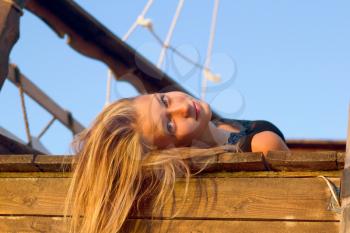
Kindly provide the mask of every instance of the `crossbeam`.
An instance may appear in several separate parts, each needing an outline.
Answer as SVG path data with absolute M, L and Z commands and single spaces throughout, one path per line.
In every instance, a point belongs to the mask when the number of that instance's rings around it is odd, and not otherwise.
M 7 78 L 14 84 L 17 86 L 21 84 L 24 92 L 45 109 L 57 119 L 70 130 L 71 130 L 74 135 L 82 131 L 84 127 L 81 123 L 74 119 L 72 115 L 69 111 L 65 110 L 61 107 L 52 99 L 33 83 L 24 75 L 23 75 L 15 65 L 11 64 L 9 67 L 9 70 Z

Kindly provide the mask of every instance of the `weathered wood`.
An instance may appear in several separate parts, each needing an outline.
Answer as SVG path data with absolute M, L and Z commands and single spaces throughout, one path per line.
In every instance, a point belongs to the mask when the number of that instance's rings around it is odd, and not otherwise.
M 70 155 L 64 156 L 66 155 L 54 155 L 56 156 L 50 155 L 37 155 L 35 158 L 34 162 L 36 166 L 40 168 L 41 171 L 48 172 L 67 172 L 71 171 L 71 167 L 72 161 L 74 156 Z
M 346 148 L 346 141 L 344 140 L 312 140 L 308 139 L 304 140 L 300 140 L 288 139 L 287 142 L 287 146 L 293 151 L 333 151 L 344 152 Z
M 183 205 L 180 209 L 185 184 L 184 180 L 178 179 L 175 190 L 176 196 L 175 205 L 179 211 L 177 218 L 247 219 L 314 220 L 325 220 L 330 221 L 339 220 L 338 216 L 333 212 L 327 209 L 330 199 L 330 193 L 326 184 L 319 178 L 206 178 L 194 179 L 190 182 L 188 194 Z M 70 178 L 0 178 L 0 215 L 49 215 L 54 216 L 62 214 L 64 201 Z M 172 206 L 170 202 L 165 208 L 162 217 L 170 217 Z M 150 210 L 146 208 L 141 216 L 150 217 Z M 338 185 L 340 179 L 331 179 Z
M 340 170 L 344 169 L 344 164 L 345 152 L 338 152 L 337 155 L 337 168 Z
M 19 37 L 19 25 L 21 13 L 21 7 L 23 7 L 23 1 L 17 0 L 13 0 L 13 4 L 11 1 L 0 1 L 0 91 L 2 87 L 8 73 L 8 69 L 9 55 L 14 45 L 17 41 Z
M 287 171 L 281 171 L 277 172 L 271 171 L 252 171 L 230 172 L 202 172 L 194 176 L 197 178 L 202 178 L 200 177 L 207 178 L 272 178 L 277 177 L 284 178 L 282 177 L 297 178 L 310 178 L 320 176 L 324 176 L 334 178 L 340 178 L 342 171 L 292 171 L 291 172 Z M 72 177 L 72 172 L 63 172 L 57 171 L 59 172 L 0 172 L 0 178 L 52 178 L 50 177 L 63 178 Z
M 340 233 L 350 233 L 350 105 L 349 103 L 348 110 L 348 124 L 347 135 L 346 154 L 344 160 L 344 168 L 341 180 L 341 207 L 342 209 L 341 214 Z
M 291 177 L 308 178 L 322 176 L 337 178 L 341 177 L 341 171 L 336 170 L 338 171 L 252 171 L 230 172 L 204 172 L 197 175 L 196 176 L 196 177 L 219 178 L 256 178 L 260 177 L 260 178 L 264 177 L 267 178 L 288 177 L 293 178 Z M 1 172 L 0 175 L 1 177 Z
M 218 163 L 220 164 L 221 170 L 230 171 L 261 171 L 266 170 L 263 159 L 263 154 L 259 152 L 257 153 L 225 153 L 218 155 Z
M 0 135 L 0 154 L 38 154 L 43 153 L 26 145 L 24 145 L 16 141 L 1 134 Z
M 21 171 L 25 172 L 34 171 L 40 171 L 40 170 L 33 162 L 33 155 L 28 154 L 26 155 L 0 155 L 0 172 L 5 172 L 9 171 L 16 172 Z
M 341 154 L 334 152 L 297 152 L 275 151 L 270 151 L 266 157 L 267 166 L 276 171 L 313 171 L 338 170 L 341 166 Z M 195 171 L 196 170 L 206 165 L 205 172 L 214 172 L 233 171 L 237 172 L 242 171 L 267 171 L 263 158 L 262 153 L 258 152 L 254 153 L 251 152 L 237 153 L 228 152 L 224 153 L 219 153 L 218 151 L 210 149 L 201 149 L 202 153 L 205 153 L 206 157 L 200 159 L 191 159 L 191 165 Z M 35 161 L 31 161 L 30 163 L 35 163 L 34 170 L 25 169 L 23 172 L 37 171 L 36 167 L 40 168 L 41 171 L 54 172 L 60 171 L 65 172 L 71 171 L 71 164 L 74 157 L 73 155 L 60 156 L 48 155 L 37 155 Z M 2 164 L 0 162 L 0 170 L 3 171 L 11 172 L 11 167 L 1 168 Z M 17 168 L 13 172 L 21 172 Z M 12 158 L 16 160 L 16 156 Z M 10 161 L 11 157 L 8 158 Z
M 23 74 L 19 70 L 15 65 L 12 64 L 9 66 L 8 79 L 18 87 L 19 83 L 17 83 L 17 78 L 19 78 L 24 91 L 24 92 L 56 118 L 65 126 L 73 132 L 74 135 L 82 131 L 84 127 L 81 123 L 74 119 L 71 113 L 65 110 L 61 107 L 52 99 L 33 83 Z M 18 75 L 18 77 L 15 76 Z
M 297 152 L 287 151 L 289 152 L 281 151 L 269 151 L 266 157 L 266 161 L 270 169 L 279 171 L 282 170 L 290 171 L 297 170 L 311 170 L 309 171 L 316 170 L 337 170 L 337 152 L 333 151 L 327 151 L 305 152 L 301 152 L 295 151 Z
M 319 222 L 273 221 L 238 221 L 202 220 L 147 220 L 148 219 L 135 220 L 129 219 L 126 223 L 122 233 L 130 233 L 133 225 L 134 226 L 137 221 L 140 225 L 140 229 L 139 233 L 143 232 L 154 233 L 177 233 L 181 232 L 202 233 L 229 233 L 233 232 L 238 233 L 296 233 L 300 232 L 319 233 L 338 233 L 338 222 Z M 63 223 L 63 219 L 60 217 L 38 217 L 26 216 L 10 217 L 0 216 L 0 229 L 5 232 L 20 232 L 43 233 L 66 233 L 67 231 L 66 227 Z

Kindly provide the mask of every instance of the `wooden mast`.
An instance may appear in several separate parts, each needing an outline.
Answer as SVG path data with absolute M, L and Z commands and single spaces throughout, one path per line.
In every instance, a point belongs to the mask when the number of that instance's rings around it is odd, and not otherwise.
M 14 0 L 13 1 L 8 0 L 4 1 L 0 1 L 0 91 L 2 87 L 8 73 L 9 55 L 11 51 L 13 46 L 19 38 L 19 20 L 22 13 L 23 1 L 19 0 L 18 1 Z
M 347 140 L 346 147 L 346 153 L 344 161 L 344 168 L 341 181 L 341 202 L 342 210 L 341 214 L 340 233 L 350 233 L 350 105 L 349 103 L 348 122 Z

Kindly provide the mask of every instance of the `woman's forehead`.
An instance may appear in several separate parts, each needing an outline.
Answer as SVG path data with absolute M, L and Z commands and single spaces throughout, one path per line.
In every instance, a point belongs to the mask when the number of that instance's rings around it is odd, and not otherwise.
M 161 106 L 156 102 L 158 102 L 153 94 L 146 94 L 148 95 L 143 95 L 136 98 L 134 104 L 139 117 L 138 119 L 140 128 L 139 128 L 142 132 L 142 134 L 146 137 L 151 137 L 156 138 L 158 137 L 156 136 L 161 134 L 160 126 L 162 121 L 160 113 L 160 108 Z

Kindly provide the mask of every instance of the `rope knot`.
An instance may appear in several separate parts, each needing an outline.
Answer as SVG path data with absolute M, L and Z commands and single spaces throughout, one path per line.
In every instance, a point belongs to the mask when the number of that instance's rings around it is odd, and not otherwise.
M 208 69 L 206 67 L 203 71 L 203 74 L 205 78 L 213 82 L 217 83 L 221 81 L 221 78 L 219 74 L 215 74 Z
M 147 18 L 146 20 L 143 16 L 139 16 L 137 19 L 137 24 L 150 30 L 154 29 L 153 28 L 153 24 L 151 20 L 152 19 Z

